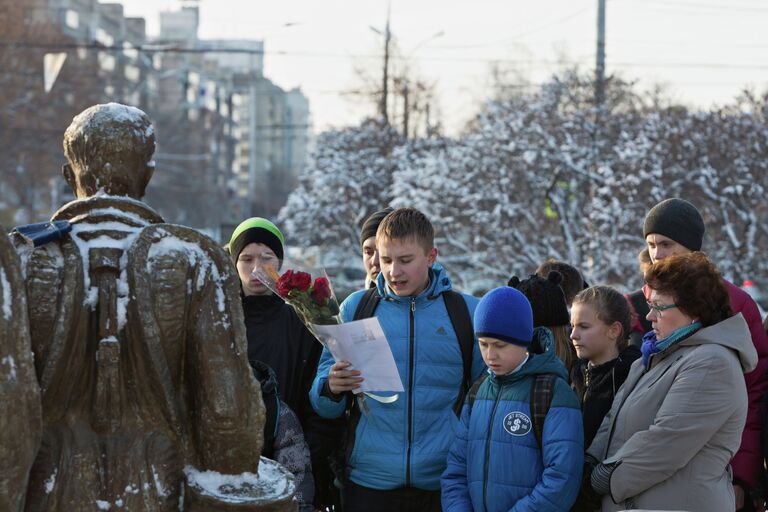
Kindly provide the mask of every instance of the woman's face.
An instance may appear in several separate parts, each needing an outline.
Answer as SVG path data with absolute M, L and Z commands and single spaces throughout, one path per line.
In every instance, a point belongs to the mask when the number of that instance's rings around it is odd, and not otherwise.
M 696 320 L 686 314 L 675 304 L 674 299 L 671 295 L 662 294 L 649 287 L 650 293 L 648 296 L 649 312 L 645 318 L 651 323 L 657 339 L 661 340 L 667 337 L 675 330 L 690 324 Z
M 615 321 L 613 325 L 608 325 L 600 319 L 594 306 L 588 303 L 575 302 L 571 311 L 571 321 L 572 329 L 570 337 L 579 359 L 587 359 L 595 366 L 611 360 L 619 354 L 616 345 L 618 337 L 621 333 L 621 324 Z

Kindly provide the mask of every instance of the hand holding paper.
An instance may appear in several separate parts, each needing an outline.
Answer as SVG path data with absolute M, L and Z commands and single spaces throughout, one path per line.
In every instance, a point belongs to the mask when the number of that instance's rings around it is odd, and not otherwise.
M 336 361 L 331 371 L 358 372 L 356 376 L 362 379 L 359 390 L 366 392 L 402 392 L 404 389 L 389 345 L 377 318 L 374 317 L 337 325 L 313 325 Z M 351 373 L 337 374 L 347 382 Z M 351 366 L 340 367 L 342 361 L 350 362 Z M 329 376 L 329 387 L 337 382 L 332 383 Z M 337 392 L 332 387 L 331 392 Z
M 360 371 L 351 369 L 351 363 L 348 361 L 338 361 L 330 369 L 328 377 L 328 384 L 331 392 L 338 395 L 348 391 L 353 391 L 359 389 L 360 385 L 364 380 L 360 375 Z

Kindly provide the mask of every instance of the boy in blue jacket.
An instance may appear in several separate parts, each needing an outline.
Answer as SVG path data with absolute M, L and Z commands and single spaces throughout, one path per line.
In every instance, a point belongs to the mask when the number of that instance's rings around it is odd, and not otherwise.
M 347 423 L 346 470 L 342 491 L 342 504 L 345 512 L 411 511 L 440 512 L 440 479 L 458 420 L 453 407 L 465 390 L 464 364 L 461 347 L 446 305 L 447 297 L 452 297 L 451 282 L 444 270 L 436 261 L 433 226 L 423 213 L 412 208 L 399 208 L 388 214 L 377 228 L 376 244 L 381 270 L 377 278 L 375 293 L 379 300 L 374 313 L 381 325 L 391 349 L 404 389 L 396 401 L 387 404 L 368 398 L 369 414 L 349 414 Z M 324 349 L 310 395 L 311 404 L 322 417 L 331 418 L 343 416 L 351 403 L 353 390 L 359 387 L 365 376 L 352 369 L 348 361 L 335 362 L 328 351 Z M 341 306 L 342 321 L 351 321 L 366 292 L 361 290 L 348 297 Z M 474 340 L 470 340 L 471 360 L 470 382 L 480 376 L 484 367 L 481 355 Z M 474 297 L 459 295 L 458 299 L 467 307 L 466 324 L 470 323 L 477 301 Z
M 583 429 L 579 404 L 568 384 L 565 367 L 551 350 L 541 351 L 537 347 L 545 347 L 552 332 L 545 328 L 534 329 L 530 303 L 522 293 L 511 287 L 501 287 L 490 291 L 484 296 L 475 310 L 474 326 L 482 356 L 489 368 L 488 376 L 465 403 L 457 433 L 448 456 L 447 467 L 441 478 L 443 511 L 495 512 L 499 511 L 564 512 L 571 508 L 578 493 L 583 465 Z M 537 439 L 531 395 L 537 375 L 553 374 L 549 406 L 540 431 L 542 440 Z

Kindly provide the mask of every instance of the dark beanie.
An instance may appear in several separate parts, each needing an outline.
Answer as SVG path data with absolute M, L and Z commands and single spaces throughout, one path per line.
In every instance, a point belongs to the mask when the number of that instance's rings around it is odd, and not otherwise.
M 384 218 L 393 211 L 393 208 L 389 207 L 375 212 L 366 218 L 362 225 L 360 233 L 360 245 L 362 246 L 365 241 L 369 238 L 376 235 L 377 229 Z
M 533 313 L 533 323 L 534 327 L 546 326 L 544 327 L 568 325 L 570 320 L 564 293 L 561 286 L 562 276 L 559 272 L 553 270 L 544 278 L 534 274 L 522 281 L 515 275 L 509 280 L 508 285 L 517 289 L 525 295 L 530 302 Z
M 508 287 L 500 287 L 489 291 L 484 295 L 475 309 L 473 323 L 477 338 L 488 337 L 521 346 L 528 347 L 531 343 L 533 336 L 533 320 L 531 306 L 525 296 L 518 290 Z
M 267 246 L 274 252 L 278 259 L 282 260 L 284 253 L 284 236 L 280 231 L 273 223 L 266 219 L 258 217 L 254 217 L 246 220 L 239 224 L 233 233 L 229 242 L 230 256 L 232 261 L 236 263 L 240 253 L 245 247 L 251 243 L 261 243 Z
M 659 234 L 667 237 L 693 251 L 699 251 L 702 246 L 705 227 L 701 214 L 695 206 L 688 201 L 678 198 L 671 198 L 663 201 L 654 206 L 647 214 L 644 222 L 643 235 L 645 237 L 650 234 Z

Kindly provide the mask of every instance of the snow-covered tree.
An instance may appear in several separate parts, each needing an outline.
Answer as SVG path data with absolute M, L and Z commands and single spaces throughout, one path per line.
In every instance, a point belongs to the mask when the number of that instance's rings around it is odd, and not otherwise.
M 601 144 L 595 143 L 596 127 L 590 80 L 572 72 L 547 84 L 536 94 L 520 95 L 487 103 L 466 134 L 452 144 L 444 140 L 431 151 L 417 156 L 401 154 L 393 186 L 394 204 L 412 204 L 424 210 L 436 225 L 443 261 L 458 267 L 453 277 L 467 289 L 483 289 L 503 283 L 511 274 L 526 275 L 549 257 L 564 259 L 583 269 L 599 253 L 601 234 L 593 223 L 589 211 L 595 189 L 606 181 L 598 170 L 600 146 L 610 146 L 619 133 L 615 124 L 621 115 L 635 115 L 634 99 L 627 84 L 616 81 L 610 89 L 608 115 L 604 115 Z M 409 151 L 411 144 L 399 151 Z
M 768 183 L 768 97 L 745 97 L 728 107 L 703 113 L 665 104 L 657 93 L 638 95 L 631 84 L 614 78 L 608 84 L 605 104 L 599 109 L 594 107 L 592 77 L 571 70 L 543 85 L 538 91 L 504 96 L 487 102 L 461 137 L 402 140 L 390 129 L 372 122 L 347 130 L 322 135 L 311 167 L 280 216 L 293 239 L 357 254 L 357 226 L 368 212 L 384 206 L 414 206 L 426 213 L 435 226 L 440 258 L 459 288 L 476 292 L 503 284 L 511 274 L 526 276 L 548 257 L 565 260 L 583 271 L 589 282 L 635 288 L 642 282 L 635 255 L 644 247 L 642 228 L 645 215 L 655 203 L 670 197 L 683 197 L 699 207 L 708 229 L 704 247 L 726 277 L 737 280 L 768 275 L 768 263 L 762 256 L 768 248 L 768 204 L 764 199 Z
M 766 168 L 768 164 L 768 127 L 758 112 L 732 107 L 708 112 L 692 112 L 679 108 L 650 113 L 631 137 L 626 137 L 616 149 L 618 159 L 614 164 L 614 169 L 622 169 L 621 175 L 634 176 L 632 189 L 645 195 L 646 208 L 632 212 L 640 219 L 653 204 L 668 197 L 681 197 L 693 202 L 702 213 L 707 228 L 704 249 L 727 277 L 739 280 L 756 274 L 765 275 L 766 266 L 762 255 L 766 245 L 764 226 L 765 213 Z
M 369 213 L 390 205 L 394 161 L 391 156 L 394 149 L 405 142 L 398 133 L 388 125 L 376 120 L 368 120 L 358 127 L 328 131 L 319 136 L 308 167 L 301 175 L 298 188 L 289 195 L 287 202 L 279 214 L 279 222 L 289 238 L 291 246 L 323 246 L 329 259 L 342 263 L 359 254 L 358 239 L 360 225 Z

